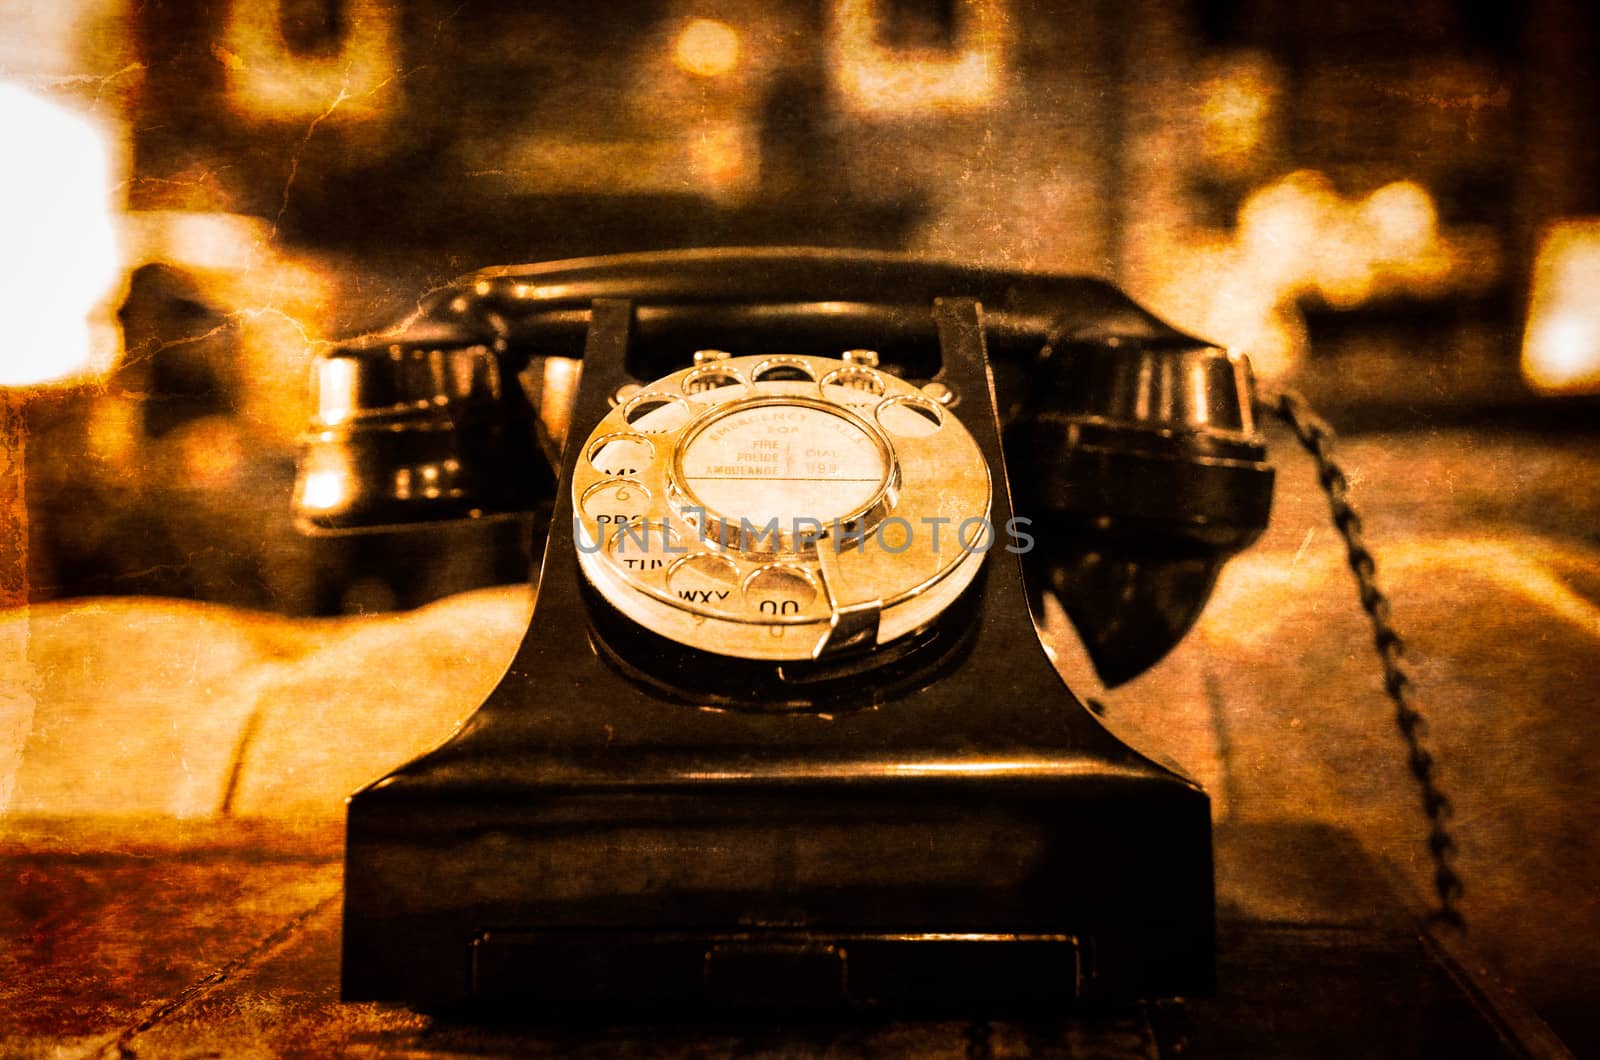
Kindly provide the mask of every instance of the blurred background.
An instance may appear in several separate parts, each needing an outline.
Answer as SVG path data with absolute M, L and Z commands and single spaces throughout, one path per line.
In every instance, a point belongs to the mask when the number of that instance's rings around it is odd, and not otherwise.
M 449 591 L 523 576 L 516 528 L 423 531 L 355 544 L 301 540 L 287 519 L 294 447 L 307 413 L 307 363 L 320 344 L 399 319 L 425 291 L 480 265 L 691 245 L 804 243 L 905 249 L 934 257 L 1108 276 L 1178 327 L 1251 351 L 1261 378 L 1298 384 L 1351 429 L 1520 421 L 1587 439 L 1600 386 L 1600 208 L 1600 18 L 1584 3 L 1272 3 L 1253 0 L 799 0 L 787 3 L 693 0 L 561 6 L 391 0 L 79 0 L 47 5 L 8 0 L 0 5 L 0 132 L 11 160 L 0 175 L 0 357 L 8 550 L 0 590 L 10 600 L 132 593 L 201 598 L 300 615 L 412 606 Z
M 1600 849 L 1593 836 L 1600 588 L 1600 12 L 1579 0 L 1463 4 L 1382 0 L 703 0 L 521 5 L 463 0 L 0 0 L 0 604 L 57 602 L 0 630 L 0 741 L 22 765 L 14 809 L 91 811 L 169 792 L 214 743 L 217 798 L 167 812 L 228 812 L 257 707 L 213 624 L 146 600 L 163 625 L 91 596 L 179 597 L 253 609 L 239 629 L 279 631 L 275 617 L 385 612 L 528 576 L 530 525 L 508 522 L 313 541 L 293 531 L 289 500 L 313 354 L 336 340 L 398 321 L 429 291 L 477 267 L 633 250 L 733 244 L 818 244 L 904 250 L 955 261 L 1103 275 L 1182 329 L 1249 351 L 1265 384 L 1298 386 L 1344 431 L 1358 502 L 1407 633 L 1457 805 L 1477 941 L 1578 1047 L 1600 1053 L 1594 998 Z M 1419 822 L 1323 500 L 1286 432 L 1268 437 L 1280 474 L 1272 529 L 1228 570 L 1206 618 L 1167 664 L 1109 701 L 1111 717 L 1140 718 L 1211 790 L 1218 817 L 1310 813 L 1339 821 L 1425 882 Z M 529 597 L 524 589 L 498 600 L 492 622 L 456 599 L 414 614 L 436 637 L 371 625 L 358 665 L 328 624 L 296 626 L 263 660 L 328 649 L 284 706 L 261 783 L 316 791 L 318 812 L 338 814 L 343 793 L 445 732 L 477 703 L 520 637 Z M 537 362 L 524 381 L 535 400 L 572 381 L 573 365 Z M 411 716 L 429 695 L 443 696 L 431 729 Z M 363 725 L 395 728 L 360 757 Z M 419 643 L 438 653 L 436 671 L 414 671 Z M 362 776 L 316 755 L 359 759 Z

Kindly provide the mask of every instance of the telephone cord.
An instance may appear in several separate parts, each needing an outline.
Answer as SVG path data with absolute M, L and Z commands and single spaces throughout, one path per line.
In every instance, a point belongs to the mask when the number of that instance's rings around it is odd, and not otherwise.
M 1374 633 L 1374 645 L 1381 661 L 1386 694 L 1395 706 L 1394 721 L 1406 746 L 1408 766 L 1418 786 L 1429 825 L 1427 844 L 1434 867 L 1433 879 L 1438 905 L 1430 914 L 1433 920 L 1464 930 L 1466 925 L 1459 906 L 1465 888 L 1452 862 L 1458 848 L 1447 826 L 1454 806 L 1441 789 L 1435 775 L 1436 760 L 1425 744 L 1429 727 L 1415 704 L 1414 684 L 1404 665 L 1404 642 L 1392 623 L 1390 602 L 1376 582 L 1376 561 L 1363 540 L 1361 519 L 1351 505 L 1349 479 L 1333 456 L 1335 435 L 1331 427 L 1313 411 L 1304 397 L 1292 391 L 1283 391 L 1262 399 L 1262 404 L 1283 421 L 1314 460 L 1322 489 L 1327 495 L 1333 521 L 1345 544 L 1348 564 L 1356 582 L 1361 606 L 1369 617 Z

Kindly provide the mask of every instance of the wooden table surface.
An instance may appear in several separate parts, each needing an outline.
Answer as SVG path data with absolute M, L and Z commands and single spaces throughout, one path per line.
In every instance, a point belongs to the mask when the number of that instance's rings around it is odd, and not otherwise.
M 1424 888 L 1429 870 L 1418 809 L 1360 614 L 1309 468 L 1284 455 L 1272 526 L 1257 546 L 1231 562 L 1193 635 L 1149 674 L 1117 690 L 1099 690 L 1057 614 L 1044 633 L 1070 686 L 1105 703 L 1108 722 L 1134 746 L 1176 761 L 1210 791 L 1217 824 L 1222 996 L 1188 1006 L 1192 1054 L 1333 1055 L 1448 1051 L 1406 1036 L 1475 996 L 1449 984 L 1493 967 L 1585 1054 L 1600 1055 L 1600 848 L 1592 821 L 1600 798 L 1600 684 L 1592 679 L 1600 631 L 1600 492 L 1574 486 L 1600 481 L 1600 445 L 1530 433 L 1422 430 L 1349 443 L 1372 545 L 1405 633 L 1443 779 L 1454 802 L 1472 953 L 1455 973 L 1420 946 L 1373 863 L 1396 865 L 1403 890 Z M 325 1054 L 332 1051 L 547 1052 L 681 1049 L 834 1055 L 1043 1051 L 1108 1053 L 1107 1037 L 998 1024 L 985 1039 L 966 1024 L 671 1032 L 494 1035 L 445 1027 L 396 1010 L 335 1003 L 342 797 L 443 737 L 483 699 L 517 648 L 534 595 L 526 586 L 465 594 L 404 614 L 305 621 L 211 605 L 156 599 L 72 600 L 0 613 L 0 1055 L 82 1055 L 127 1045 L 146 1055 Z M 1140 1016 L 1125 1031 L 1148 1053 L 1158 1021 Z M 1448 1016 L 1444 1030 L 1483 1027 L 1483 1018 Z
M 637 1025 L 522 1026 L 511 1013 L 488 1025 L 433 1018 L 390 1005 L 341 1003 L 337 998 L 341 881 L 339 828 L 296 829 L 256 819 L 186 825 L 152 820 L 144 830 L 87 819 L 14 820 L 0 846 L 8 870 L 0 881 L 0 1027 L 0 1054 L 20 1056 L 632 1055 L 917 1056 L 1472 1057 L 1561 1056 L 1563 1049 L 1539 1020 L 1489 980 L 1457 944 L 1444 948 L 1425 933 L 1384 871 L 1346 833 L 1324 825 L 1283 822 L 1223 827 L 1218 833 L 1219 989 L 1217 998 L 1127 1011 L 1048 1012 L 990 1022 L 966 1017 L 902 1022 L 881 1014 L 843 1020 L 765 1019 Z

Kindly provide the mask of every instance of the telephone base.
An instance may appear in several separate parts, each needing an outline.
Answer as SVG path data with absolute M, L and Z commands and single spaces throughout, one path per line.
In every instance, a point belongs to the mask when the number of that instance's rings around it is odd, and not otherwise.
M 553 1010 L 595 1004 L 632 1008 L 849 1007 L 986 1009 L 1092 1000 L 1204 996 L 1212 992 L 1212 874 L 1208 798 L 1176 778 L 1076 757 L 1041 759 L 1035 749 L 1025 770 L 951 775 L 932 760 L 915 776 L 916 759 L 853 763 L 849 781 L 793 770 L 727 781 L 712 791 L 649 776 L 489 788 L 454 784 L 446 774 L 404 776 L 361 794 L 351 805 L 347 852 L 343 995 L 348 1000 L 401 1000 L 422 1008 L 510 1000 Z M 507 766 L 524 776 L 550 772 L 526 761 Z
M 684 933 L 627 931 L 486 933 L 472 945 L 473 997 L 484 1001 L 538 999 L 546 1006 L 581 1005 L 604 993 L 596 985 L 607 980 L 608 990 L 669 1005 L 702 1003 L 719 1008 L 822 1008 L 873 1003 L 939 1005 L 1000 1004 L 1077 997 L 1080 975 L 1078 941 L 1070 936 L 973 933 L 808 932 L 759 930 L 735 933 Z M 617 983 L 619 973 L 632 981 Z
M 768 710 L 712 694 L 734 668 L 704 650 L 667 653 L 644 625 L 631 633 L 586 595 L 574 533 L 572 479 L 589 446 L 568 445 L 530 629 L 503 679 L 472 719 L 445 745 L 356 794 L 348 807 L 342 992 L 345 999 L 404 1001 L 426 1009 L 486 998 L 622 1009 L 775 1004 L 915 1007 L 1201 997 L 1213 991 L 1214 913 L 1209 799 L 1198 786 L 1119 742 L 1069 691 L 1045 655 L 1032 622 L 1017 549 L 993 547 L 960 604 L 933 621 L 961 623 L 962 637 L 938 635 L 841 680 L 805 683 L 779 668 L 747 687 L 772 692 Z M 1013 514 L 979 304 L 953 296 L 933 303 L 942 385 L 964 396 L 959 415 L 994 480 L 989 521 L 1005 528 Z M 633 305 L 603 298 L 594 302 L 573 423 L 598 424 L 634 379 L 628 372 Z

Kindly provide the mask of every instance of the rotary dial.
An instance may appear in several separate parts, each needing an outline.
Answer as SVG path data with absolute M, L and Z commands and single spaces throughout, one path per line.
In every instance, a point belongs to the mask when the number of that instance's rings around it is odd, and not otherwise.
M 647 628 L 701 651 L 752 659 L 798 660 L 867 649 L 920 629 L 951 604 L 971 581 L 995 535 L 988 523 L 991 478 L 976 443 L 950 411 L 923 391 L 857 359 L 783 357 L 702 358 L 696 367 L 664 377 L 628 395 L 590 434 L 573 477 L 574 536 L 583 573 L 613 607 Z

